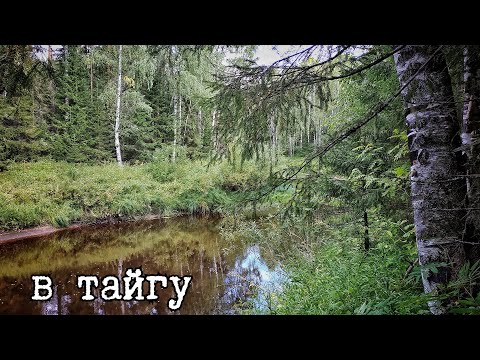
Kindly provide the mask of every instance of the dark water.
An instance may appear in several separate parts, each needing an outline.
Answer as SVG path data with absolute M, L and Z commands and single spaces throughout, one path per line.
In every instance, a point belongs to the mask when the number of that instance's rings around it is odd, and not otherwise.
M 217 229 L 219 220 L 190 217 L 128 224 L 99 226 L 61 233 L 48 237 L 0 246 L 0 314 L 234 314 L 244 307 L 247 300 L 251 299 L 258 309 L 265 310 L 272 289 L 280 287 L 284 277 L 281 268 L 263 257 L 258 246 L 244 246 L 240 241 L 224 240 Z M 103 301 L 100 295 L 102 285 L 92 291 L 96 299 L 92 301 L 81 301 L 84 289 L 77 289 L 77 275 L 96 275 L 100 277 L 112 275 L 122 278 L 127 268 L 137 268 L 141 266 L 144 274 L 179 275 L 192 275 L 192 280 L 181 307 L 178 311 L 170 311 L 167 306 L 168 299 L 176 297 L 171 282 L 164 290 L 157 286 L 158 301 L 129 301 Z M 34 301 L 30 299 L 33 293 L 31 275 L 50 275 L 53 283 L 53 297 L 46 301 Z M 148 283 L 144 284 L 144 295 L 148 295 Z

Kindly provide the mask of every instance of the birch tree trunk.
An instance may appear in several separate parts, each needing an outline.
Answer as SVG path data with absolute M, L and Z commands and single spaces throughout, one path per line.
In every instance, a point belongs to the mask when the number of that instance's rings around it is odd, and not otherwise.
M 480 153 L 480 63 L 480 46 L 476 45 L 469 45 L 464 47 L 464 102 L 461 137 L 462 141 L 463 152 L 467 159 L 466 168 L 466 182 L 467 188 L 468 210 L 466 218 L 465 233 L 465 237 L 468 242 L 475 243 L 480 243 Z M 467 258 L 471 261 L 477 261 L 480 257 L 480 249 L 478 245 L 465 244 Z
M 192 104 L 191 100 L 189 100 L 189 106 L 186 106 L 185 113 L 185 118 L 183 136 L 182 141 L 185 142 L 185 138 L 187 138 L 188 132 L 188 121 L 191 114 Z M 186 143 L 188 143 L 188 138 L 187 141 Z
M 216 150 L 217 148 L 217 142 L 216 125 L 216 110 L 213 110 L 212 115 L 212 135 L 213 149 Z
M 173 104 L 174 120 L 174 124 L 173 128 L 174 132 L 173 146 L 172 161 L 175 162 L 176 160 L 176 155 L 177 135 L 177 97 L 175 94 L 173 97 Z
M 65 66 L 65 78 L 68 79 L 69 75 L 68 69 L 69 65 L 68 63 L 69 55 L 69 46 L 67 45 L 64 46 Z M 70 118 L 70 108 L 68 107 L 69 103 L 69 98 L 66 94 L 64 101 L 67 106 L 67 110 L 64 115 L 65 122 L 68 122 Z
M 119 45 L 118 66 L 117 92 L 116 99 L 116 104 L 115 127 L 115 145 L 117 161 L 119 166 L 123 166 L 120 143 L 120 127 L 121 105 L 121 97 L 122 75 L 122 45 Z
M 202 111 L 201 106 L 198 111 L 197 126 L 198 131 L 200 140 L 200 148 L 203 148 L 203 124 L 202 115 Z
M 180 136 L 178 140 L 177 138 L 177 141 L 181 146 L 182 142 L 182 103 L 182 98 L 180 95 L 178 98 L 178 119 L 177 123 L 179 128 Z
M 423 266 L 422 277 L 425 293 L 437 294 L 439 285 L 447 283 L 455 274 L 466 259 L 462 242 L 463 223 L 462 218 L 464 214 L 463 204 L 466 193 L 463 179 L 456 175 L 462 175 L 461 163 L 453 150 L 460 145 L 459 130 L 455 117 L 456 113 L 451 83 L 444 55 L 434 46 L 406 46 L 394 56 L 399 81 L 402 87 L 423 65 L 423 69 L 402 92 L 405 104 L 411 166 L 410 180 L 411 184 L 411 199 L 413 208 L 416 239 L 420 264 Z M 431 313 L 440 314 L 445 312 L 443 305 L 438 302 L 429 302 Z M 442 262 L 449 265 L 439 267 L 435 274 L 424 266 Z
M 273 172 L 273 165 L 275 161 L 276 143 L 276 137 L 275 139 L 276 131 L 276 126 L 274 120 L 274 114 L 270 114 L 269 117 L 269 128 L 270 136 L 269 147 L 270 167 L 270 176 Z
M 93 64 L 94 59 L 93 56 L 94 47 L 93 44 L 90 50 L 90 89 L 91 101 L 93 101 Z

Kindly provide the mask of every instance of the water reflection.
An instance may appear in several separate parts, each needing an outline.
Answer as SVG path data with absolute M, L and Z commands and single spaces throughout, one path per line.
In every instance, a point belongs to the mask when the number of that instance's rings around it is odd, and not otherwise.
M 11 244 L 0 247 L 0 314 L 214 314 L 235 314 L 255 291 L 261 289 L 254 303 L 261 308 L 268 306 L 268 290 L 279 287 L 285 277 L 279 266 L 269 267 L 262 257 L 259 246 L 244 246 L 239 243 L 228 244 L 228 252 L 225 242 L 219 234 L 217 227 L 219 220 L 190 217 L 128 224 L 102 226 L 55 234 L 50 237 Z M 188 292 L 179 311 L 171 312 L 167 306 L 168 299 L 176 297 L 171 284 L 165 289 L 157 288 L 158 301 L 103 301 L 100 296 L 101 289 L 94 289 L 93 294 L 96 299 L 92 301 L 80 301 L 84 289 L 76 288 L 76 276 L 83 274 L 100 276 L 115 275 L 121 278 L 127 268 L 136 268 L 141 266 L 144 274 L 189 275 L 193 276 Z M 53 279 L 53 297 L 49 301 L 39 302 L 30 300 L 32 293 L 31 274 L 47 274 Z M 148 293 L 148 282 L 144 283 L 144 293 Z
M 240 305 L 244 299 L 250 295 L 257 294 L 252 299 L 255 307 L 260 310 L 266 311 L 270 309 L 270 297 L 273 292 L 279 292 L 286 280 L 286 275 L 282 268 L 278 264 L 271 269 L 268 266 L 262 256 L 258 245 L 252 245 L 247 247 L 243 250 L 242 255 L 237 257 L 231 270 L 227 275 L 224 281 L 225 287 L 225 292 L 223 296 L 223 303 L 234 304 L 234 308 L 230 309 L 229 313 L 235 313 L 235 307 Z

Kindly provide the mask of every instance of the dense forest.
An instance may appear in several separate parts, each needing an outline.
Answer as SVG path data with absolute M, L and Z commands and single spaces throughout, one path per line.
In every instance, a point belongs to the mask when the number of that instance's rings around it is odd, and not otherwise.
M 279 291 L 269 291 L 252 285 L 255 296 L 269 299 L 267 309 L 256 310 L 251 299 L 240 306 L 245 313 L 294 314 L 476 314 L 480 312 L 480 106 L 480 45 L 437 46 L 429 45 L 332 45 L 294 46 L 265 65 L 257 60 L 259 46 L 141 45 L 0 45 L 0 232 L 9 232 L 46 224 L 62 228 L 74 223 L 113 219 L 127 220 L 153 214 L 171 216 L 184 214 L 219 215 L 222 238 L 261 246 L 272 262 L 280 262 L 289 279 Z

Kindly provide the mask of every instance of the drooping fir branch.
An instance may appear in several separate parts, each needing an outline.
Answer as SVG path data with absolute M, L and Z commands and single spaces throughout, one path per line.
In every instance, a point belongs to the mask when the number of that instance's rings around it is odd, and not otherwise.
M 53 70 L 51 62 L 44 61 L 37 55 L 43 51 L 41 45 L 0 45 L 0 89 L 6 92 L 7 99 L 19 95 L 23 89 L 31 89 L 35 75 L 42 74 L 53 78 Z
M 272 192 L 279 187 L 288 183 L 296 179 L 296 176 L 314 160 L 325 155 L 327 153 L 338 144 L 353 134 L 367 124 L 390 105 L 394 100 L 400 96 L 402 92 L 423 70 L 441 50 L 443 46 L 439 46 L 424 64 L 405 82 L 403 86 L 388 99 L 375 105 L 368 111 L 366 116 L 362 120 L 358 121 L 353 125 L 339 132 L 339 134 L 326 144 L 319 149 L 313 152 L 297 167 L 290 174 L 286 174 L 285 170 L 278 172 L 273 175 L 269 184 L 265 186 L 266 189 L 260 192 L 260 194 L 249 200 L 252 201 L 258 201 Z
M 345 71 L 335 74 L 338 68 L 344 66 L 346 62 L 351 62 L 355 63 L 359 59 L 354 59 L 350 56 L 344 56 L 343 60 L 341 58 L 351 46 L 340 46 L 333 55 L 330 53 L 327 59 L 319 61 L 313 64 L 308 64 L 308 58 L 305 58 L 305 53 L 301 52 L 297 53 L 297 57 L 290 63 L 285 64 L 284 58 L 269 66 L 259 66 L 255 64 L 243 65 L 236 65 L 231 67 L 232 71 L 222 76 L 220 80 L 224 82 L 228 88 L 248 91 L 253 87 L 261 85 L 265 91 L 265 97 L 273 96 L 288 90 L 345 78 L 361 73 L 380 63 L 393 55 L 402 49 L 405 45 L 401 45 L 381 55 L 365 64 L 353 68 L 349 68 Z M 311 47 L 305 50 L 308 55 L 312 53 Z
M 274 125 L 285 135 L 293 135 L 289 131 L 295 128 L 297 123 L 304 124 L 307 110 L 313 107 L 320 110 L 326 109 L 331 96 L 331 81 L 353 76 L 369 69 L 390 57 L 402 48 L 400 45 L 389 51 L 384 51 L 379 55 L 371 50 L 356 58 L 347 52 L 355 48 L 348 45 L 326 47 L 328 55 L 323 54 L 323 59 L 319 57 L 318 61 L 313 60 L 313 52 L 323 50 L 317 46 L 313 46 L 279 60 L 269 66 L 257 66 L 248 60 L 240 59 L 224 73 L 217 75 L 217 83 L 212 86 L 215 96 L 212 100 L 219 109 L 218 129 L 226 143 L 242 142 L 242 160 L 253 157 L 262 152 L 268 133 L 269 120 L 274 113 Z M 227 150 L 224 146 L 212 159 L 220 158 L 226 155 Z M 362 64 L 353 67 L 359 60 Z

